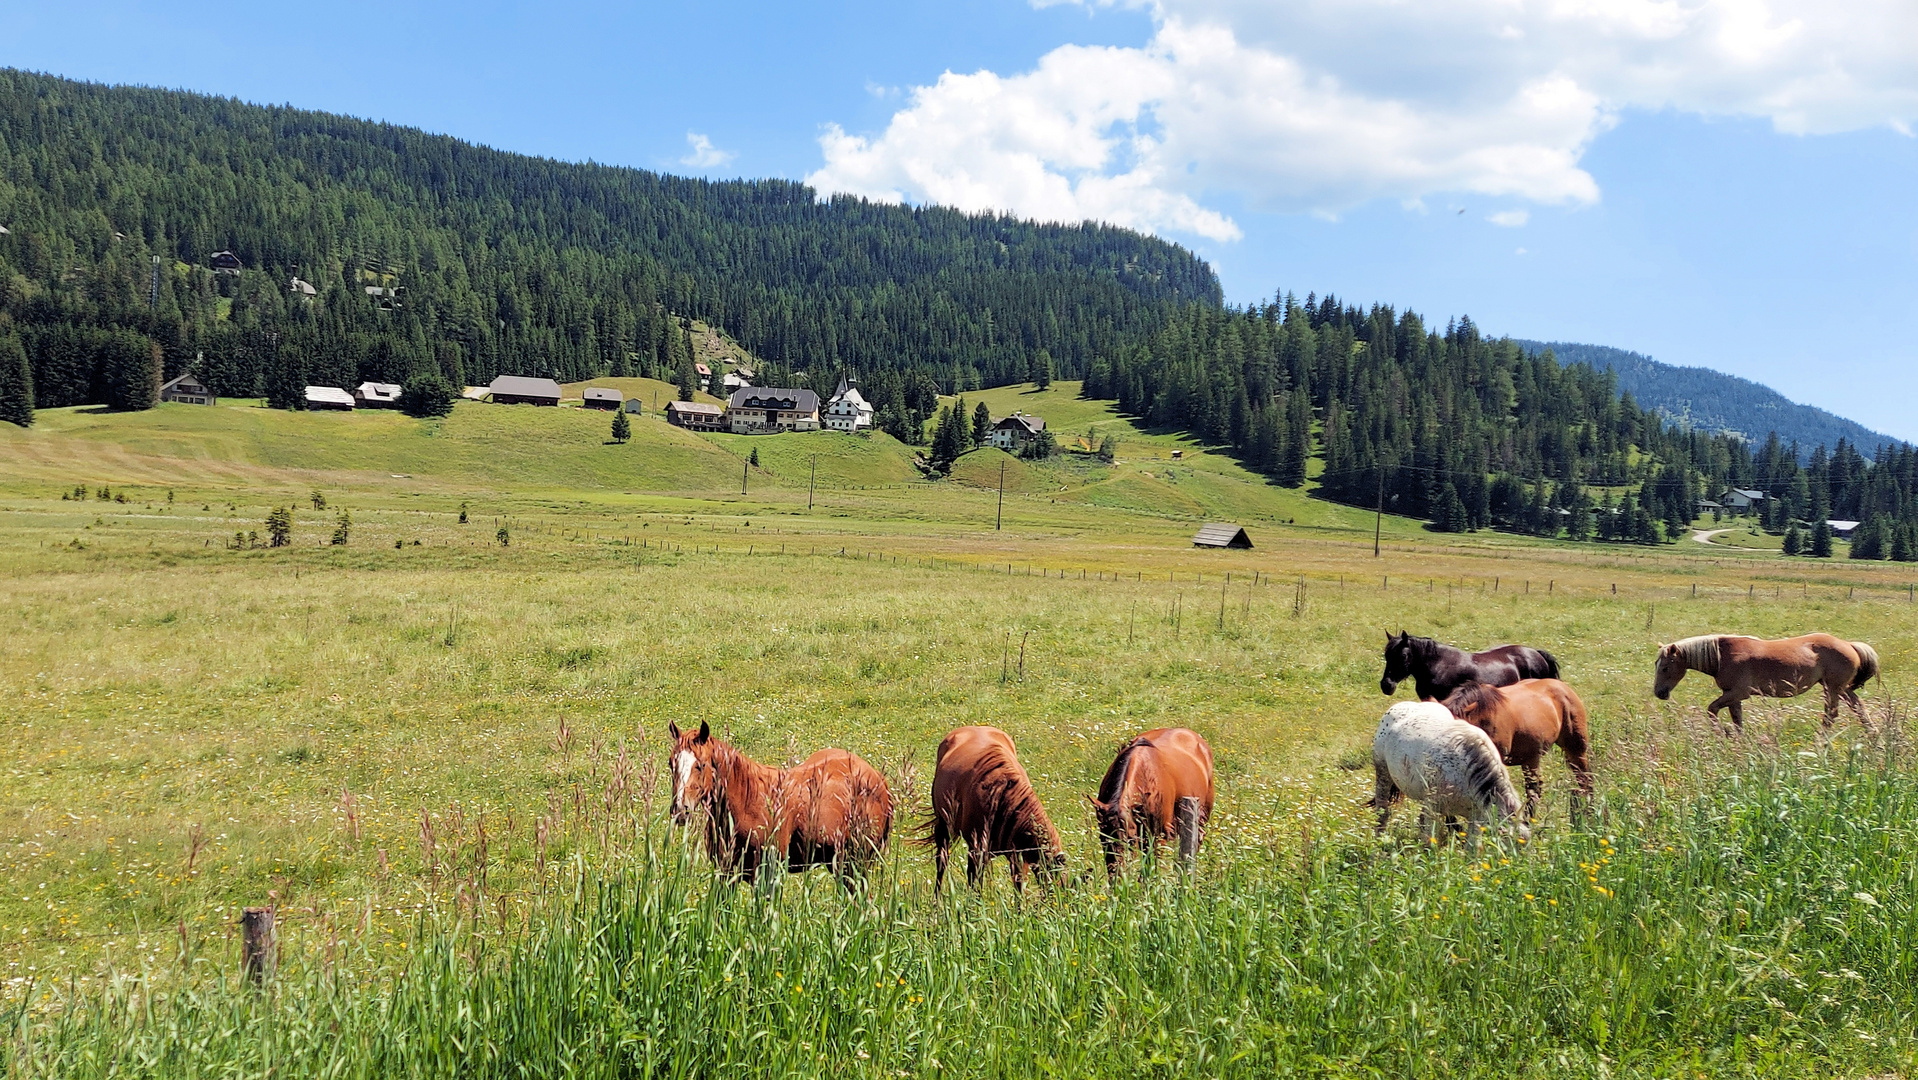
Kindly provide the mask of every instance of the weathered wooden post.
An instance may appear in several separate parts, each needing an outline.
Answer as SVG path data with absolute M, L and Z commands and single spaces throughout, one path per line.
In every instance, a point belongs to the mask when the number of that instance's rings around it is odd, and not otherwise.
M 277 961 L 276 909 L 272 907 L 249 907 L 244 909 L 240 922 L 242 930 L 242 969 L 244 979 L 260 987 L 272 973 Z
M 1178 799 L 1175 809 L 1175 823 L 1182 866 L 1189 873 L 1196 867 L 1196 856 L 1202 840 L 1203 818 L 1201 802 L 1196 796 L 1183 796 Z

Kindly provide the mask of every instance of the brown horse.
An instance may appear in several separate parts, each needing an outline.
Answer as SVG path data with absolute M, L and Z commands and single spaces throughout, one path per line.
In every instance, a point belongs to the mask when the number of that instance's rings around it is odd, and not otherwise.
M 1733 635 L 1705 635 L 1660 646 L 1653 692 L 1658 699 L 1665 701 L 1689 669 L 1713 676 L 1722 693 L 1706 707 L 1715 723 L 1720 708 L 1729 708 L 1734 724 L 1742 729 L 1742 701 L 1751 696 L 1786 698 L 1797 696 L 1817 684 L 1825 689 L 1824 726 L 1828 728 L 1835 722 L 1840 701 L 1849 706 L 1863 724 L 1870 725 L 1856 691 L 1879 672 L 1879 657 L 1868 644 L 1844 641 L 1828 634 L 1818 633 L 1775 640 Z
M 1123 746 L 1102 779 L 1097 798 L 1091 799 L 1110 877 L 1119 873 L 1126 849 L 1145 846 L 1154 851 L 1161 840 L 1181 839 L 1181 857 L 1192 859 L 1214 804 L 1214 773 L 1212 752 L 1203 737 L 1186 728 L 1161 728 L 1136 736 Z M 1182 800 L 1193 799 L 1185 813 L 1195 815 L 1189 836 L 1180 838 Z
M 1573 776 L 1576 790 L 1571 806 L 1575 819 L 1595 789 L 1588 759 L 1588 713 L 1582 701 L 1566 684 L 1556 679 L 1525 679 L 1501 688 L 1477 682 L 1462 685 L 1441 703 L 1456 717 L 1483 730 L 1491 738 L 1506 766 L 1518 765 L 1524 773 L 1526 792 L 1524 818 L 1532 821 L 1544 788 L 1542 761 L 1552 745 L 1558 745 Z
M 1028 867 L 1048 874 L 1066 862 L 1059 833 L 1047 817 L 1017 756 L 1013 741 L 1005 732 L 987 726 L 965 726 L 950 732 L 939 745 L 931 792 L 932 812 L 925 842 L 936 848 L 936 892 L 942 885 L 954 839 L 966 842 L 968 882 L 976 888 L 993 857 L 1005 855 L 1015 888 L 1022 890 Z
M 695 810 L 705 810 L 707 854 L 735 880 L 749 880 L 768 866 L 768 852 L 795 873 L 817 866 L 831 866 L 849 888 L 863 867 L 877 857 L 888 840 L 892 819 L 892 799 L 884 777 L 856 754 L 836 749 L 821 750 L 791 769 L 777 769 L 756 762 L 722 740 L 713 738 L 704 721 L 696 733 L 682 732 L 675 723 L 668 726 L 674 744 L 668 761 L 673 781 L 672 815 L 675 823 L 686 824 Z

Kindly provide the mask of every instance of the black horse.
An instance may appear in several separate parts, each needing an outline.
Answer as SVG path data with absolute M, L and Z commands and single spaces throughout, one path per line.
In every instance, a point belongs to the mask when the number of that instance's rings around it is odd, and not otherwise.
M 1476 681 L 1503 687 L 1528 678 L 1559 678 L 1559 664 L 1549 652 L 1528 646 L 1504 645 L 1474 654 L 1426 637 L 1414 637 L 1403 631 L 1397 636 L 1389 634 L 1384 651 L 1385 671 L 1380 683 L 1381 691 L 1390 696 L 1405 678 L 1412 678 L 1420 700 L 1442 700 L 1462 685 Z

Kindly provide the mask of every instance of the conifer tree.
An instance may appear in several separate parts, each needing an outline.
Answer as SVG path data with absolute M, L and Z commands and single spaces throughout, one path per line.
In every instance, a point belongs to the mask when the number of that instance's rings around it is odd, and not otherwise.
M 626 411 L 622 408 L 615 411 L 611 426 L 611 435 L 614 443 L 623 444 L 629 440 L 631 433 L 631 427 Z
M 982 400 L 977 405 L 974 411 L 972 421 L 972 440 L 975 446 L 982 446 L 986 445 L 991 436 L 992 422 L 989 406 Z
M 31 366 L 26 352 L 18 336 L 9 332 L 0 334 L 0 421 L 9 422 L 24 428 L 32 425 L 34 418 L 34 398 Z
M 1833 533 L 1828 521 L 1820 520 L 1813 526 L 1807 553 L 1814 558 L 1830 558 L 1833 554 Z
M 1803 552 L 1804 538 L 1795 521 L 1787 525 L 1782 542 L 1782 553 L 1787 556 L 1798 556 Z
M 694 400 L 698 385 L 696 371 L 692 360 L 688 357 L 680 357 L 677 378 L 677 391 L 679 395 L 679 400 L 690 402 Z

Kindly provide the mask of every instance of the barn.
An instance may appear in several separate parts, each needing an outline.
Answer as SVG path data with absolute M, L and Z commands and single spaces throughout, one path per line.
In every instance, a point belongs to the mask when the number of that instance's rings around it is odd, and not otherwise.
M 502 375 L 492 380 L 488 390 L 493 402 L 499 404 L 526 404 L 550 406 L 558 406 L 563 391 L 559 384 L 552 379 L 507 375 Z
M 335 387 L 310 385 L 305 387 L 305 398 L 306 408 L 310 410 L 328 410 L 351 411 L 355 408 L 354 396 L 343 389 Z
M 1245 529 L 1237 524 L 1216 523 L 1204 525 L 1193 538 L 1194 546 L 1218 548 L 1249 549 L 1253 546 Z
M 588 387 L 583 392 L 582 407 L 615 411 L 619 410 L 624 400 L 624 394 L 619 389 L 603 387 Z

